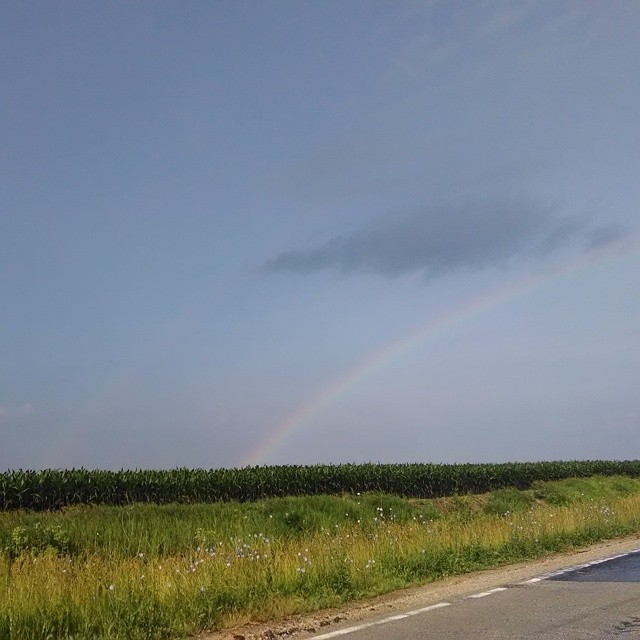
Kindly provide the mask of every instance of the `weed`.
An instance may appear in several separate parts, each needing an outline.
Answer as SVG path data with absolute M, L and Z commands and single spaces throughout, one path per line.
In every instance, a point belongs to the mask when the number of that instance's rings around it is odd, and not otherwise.
M 514 513 L 518 513 L 530 509 L 534 501 L 533 495 L 529 492 L 521 491 L 511 488 L 495 490 L 490 494 L 484 507 L 484 511 L 489 514 L 506 516 Z
M 269 499 L 261 502 L 176 505 L 136 505 L 125 507 L 74 507 L 50 513 L 0 512 L 0 640 L 56 638 L 124 640 L 181 638 L 202 630 L 305 611 L 450 575 L 538 556 L 640 530 L 640 480 L 599 477 L 540 484 L 523 492 L 502 489 L 486 496 L 462 496 L 433 500 L 409 500 L 378 494 Z

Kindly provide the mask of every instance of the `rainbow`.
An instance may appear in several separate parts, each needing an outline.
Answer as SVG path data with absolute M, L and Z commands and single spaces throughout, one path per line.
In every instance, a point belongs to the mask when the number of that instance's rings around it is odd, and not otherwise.
M 262 464 L 289 438 L 299 431 L 324 409 L 337 401 L 357 385 L 409 352 L 425 344 L 444 330 L 468 321 L 504 300 L 534 289 L 556 277 L 577 272 L 602 263 L 608 258 L 616 259 L 637 251 L 639 244 L 636 237 L 622 246 L 616 243 L 598 251 L 593 251 L 560 267 L 533 275 L 529 275 L 498 289 L 472 297 L 461 304 L 411 331 L 406 335 L 388 344 L 333 380 L 305 403 L 299 407 L 285 420 L 273 428 L 264 439 L 239 462 L 240 467 Z

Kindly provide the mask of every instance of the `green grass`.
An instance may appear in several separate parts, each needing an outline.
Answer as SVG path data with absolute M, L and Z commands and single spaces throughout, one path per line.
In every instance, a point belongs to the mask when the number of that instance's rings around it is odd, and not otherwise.
M 638 479 L 620 476 L 606 479 L 607 481 L 600 477 L 584 478 L 569 478 L 560 482 L 537 482 L 533 483 L 531 492 L 534 497 L 542 500 L 549 504 L 558 505 L 565 505 L 596 500 L 605 500 L 621 496 L 632 495 L 638 491 Z
M 150 556 L 164 556 L 191 551 L 195 542 L 205 546 L 241 537 L 263 535 L 275 539 L 296 539 L 339 527 L 357 525 L 364 530 L 373 529 L 378 522 L 386 521 L 403 523 L 440 517 L 441 513 L 432 501 L 410 501 L 394 496 L 379 494 L 368 494 L 360 496 L 322 496 L 275 498 L 253 503 L 222 503 L 189 505 L 175 504 L 167 505 L 139 504 L 122 507 L 100 506 L 75 506 L 51 512 L 12 511 L 0 513 L 0 549 L 27 550 L 31 547 L 39 550 L 49 546 L 72 555 L 79 552 L 102 553 L 130 558 L 140 553 Z M 21 542 L 16 545 L 16 531 Z
M 381 494 L 276 498 L 255 502 L 233 503 L 69 507 L 53 512 L 8 511 L 0 514 L 0 640 L 85 639 L 181 639 L 199 631 L 308 611 L 451 575 L 535 557 L 640 530 L 640 480 L 621 477 L 596 477 L 536 483 L 529 490 L 500 489 L 486 495 L 466 495 L 435 499 L 407 499 Z

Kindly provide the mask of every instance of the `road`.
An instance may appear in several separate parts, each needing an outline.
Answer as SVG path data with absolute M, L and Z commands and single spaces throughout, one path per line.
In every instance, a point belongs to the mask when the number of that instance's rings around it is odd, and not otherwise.
M 341 637 L 347 640 L 442 640 L 504 640 L 508 639 L 565 640 L 625 640 L 640 639 L 640 548 L 612 558 L 600 559 L 575 567 L 451 599 L 387 616 L 362 621 L 310 637 L 316 640 L 327 640 Z

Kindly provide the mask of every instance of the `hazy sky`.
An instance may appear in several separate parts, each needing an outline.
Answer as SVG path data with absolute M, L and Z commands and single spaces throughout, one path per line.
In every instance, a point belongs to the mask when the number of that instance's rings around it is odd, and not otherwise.
M 268 463 L 445 461 L 449 462 L 640 457 L 640 72 L 640 3 L 634 0 L 589 1 L 231 1 L 206 2 L 3 2 L 0 11 L 0 468 L 92 467 L 213 467 Z

